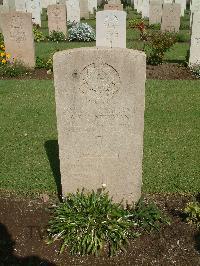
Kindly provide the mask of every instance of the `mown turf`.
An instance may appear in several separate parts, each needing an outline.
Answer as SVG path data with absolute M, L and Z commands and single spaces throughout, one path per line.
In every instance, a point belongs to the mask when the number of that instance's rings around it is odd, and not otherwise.
M 56 193 L 56 187 L 55 178 L 59 178 L 58 172 L 57 143 L 57 137 L 53 81 L 17 81 L 11 80 L 9 81 L 0 81 L 0 105 L 1 121 L 0 128 L 1 132 L 0 145 L 0 156 L 1 160 L 0 175 L 0 186 L 1 190 L 6 190 L 24 194 L 35 194 L 45 192 L 45 191 L 51 194 Z M 200 189 L 199 155 L 200 131 L 200 81 L 148 81 L 146 87 L 146 106 L 145 119 L 143 179 L 144 183 L 143 192 L 198 192 Z

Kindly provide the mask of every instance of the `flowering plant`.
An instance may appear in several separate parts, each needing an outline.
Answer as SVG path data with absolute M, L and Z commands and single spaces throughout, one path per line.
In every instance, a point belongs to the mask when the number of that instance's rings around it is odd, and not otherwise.
M 71 41 L 79 41 L 88 42 L 93 41 L 97 38 L 95 37 L 95 33 L 94 29 L 91 26 L 86 23 L 74 23 L 70 29 L 68 31 L 69 37 L 68 35 L 68 40 Z
M 5 46 L 6 45 L 2 44 L 0 46 L 0 65 L 5 65 L 8 61 L 9 57 L 10 59 L 10 54 L 5 52 Z

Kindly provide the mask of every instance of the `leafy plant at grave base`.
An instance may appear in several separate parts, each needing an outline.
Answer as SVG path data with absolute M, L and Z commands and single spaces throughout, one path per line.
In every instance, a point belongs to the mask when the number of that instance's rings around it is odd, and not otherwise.
M 94 29 L 91 26 L 86 23 L 76 23 L 72 25 L 72 26 L 68 31 L 68 40 L 71 41 L 80 41 L 87 42 L 94 41 L 96 38 Z
M 128 15 L 130 12 L 131 10 L 132 12 L 132 7 L 129 5 L 128 4 L 125 8 L 125 9 Z
M 200 64 L 195 64 L 197 65 L 193 65 L 189 67 L 191 72 L 195 75 L 193 76 L 197 76 L 195 77 L 200 78 Z
M 9 57 L 10 59 L 10 54 L 5 52 L 5 46 L 2 40 L 0 43 L 0 66 L 5 66 L 8 62 Z
M 48 39 L 49 41 L 58 42 L 66 41 L 66 37 L 64 33 L 62 32 L 56 31 L 52 31 L 49 36 Z
M 179 32 L 179 33 L 176 34 L 177 43 L 178 42 L 188 42 L 190 40 L 190 36 L 184 33 Z
M 147 63 L 153 65 L 158 65 L 163 63 L 164 56 L 167 51 L 176 43 L 176 33 L 166 32 L 156 31 L 158 32 L 153 32 L 146 35 L 146 39 L 145 43 L 144 50 L 147 54 L 148 55 L 147 59 Z
M 49 223 L 49 227 L 48 231 L 49 235 L 49 244 L 57 240 L 61 240 L 62 244 L 60 252 L 64 251 L 68 246 L 72 254 L 77 254 L 81 255 L 90 254 L 99 255 L 102 250 L 109 249 L 109 253 L 111 256 L 116 254 L 118 250 L 125 250 L 125 245 L 129 243 L 128 239 L 138 237 L 141 233 L 141 229 L 150 230 L 153 228 L 159 229 L 159 223 L 169 223 L 166 218 L 163 218 L 161 213 L 155 205 L 142 204 L 141 201 L 136 205 L 135 209 L 131 208 L 124 209 L 121 204 L 113 203 L 109 197 L 108 193 L 102 192 L 97 193 L 93 192 L 87 193 L 83 191 L 75 194 L 69 194 L 64 200 L 64 201 L 54 208 L 53 216 Z
M 181 22 L 180 29 L 181 30 L 189 30 L 190 28 L 190 22 L 185 23 L 184 21 L 182 24 Z
M 193 224 L 197 226 L 199 229 L 200 227 L 200 203 L 196 201 L 197 202 L 189 202 L 184 210 L 184 214 L 186 215 L 186 220 L 189 224 Z
M 34 27 L 33 29 L 34 37 L 34 41 L 39 42 L 40 42 L 45 40 L 45 36 L 44 35 L 38 28 Z
M 16 62 L 11 62 L 11 63 L 9 62 L 3 65 L 0 65 L 0 72 L 2 77 L 10 78 L 11 77 L 17 77 L 22 75 L 28 72 L 30 70 L 28 69 L 20 62 L 14 61 Z
M 49 59 L 38 57 L 36 57 L 36 68 L 40 69 L 53 70 L 53 58 L 51 57 L 47 58 Z

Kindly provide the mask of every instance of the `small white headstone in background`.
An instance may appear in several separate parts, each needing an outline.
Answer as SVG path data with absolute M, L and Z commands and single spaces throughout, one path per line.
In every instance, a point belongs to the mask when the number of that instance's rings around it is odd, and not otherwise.
M 148 18 L 149 16 L 149 0 L 143 0 L 142 7 L 142 18 Z
M 162 17 L 161 30 L 163 31 L 178 32 L 180 27 L 180 18 L 181 8 L 180 4 L 172 3 L 174 4 L 164 4 L 163 6 Z
M 117 47 L 126 48 L 126 12 L 122 11 L 106 10 L 104 11 L 100 11 L 96 13 L 96 46 L 99 47 Z
M 66 14 L 66 5 L 57 4 L 55 5 L 49 5 L 47 9 L 48 17 L 48 22 L 49 34 L 54 31 L 61 32 L 66 36 L 67 34 Z
M 2 24 L 2 28 L 6 50 L 6 52 L 10 54 L 11 56 L 11 61 L 14 59 L 19 61 L 23 63 L 25 65 L 29 67 L 34 68 L 35 66 L 35 55 L 34 42 L 32 26 L 32 20 L 31 15 L 30 13 L 18 12 L 8 12 L 10 13 L 6 13 L 2 14 L 1 22 Z
M 200 65 L 200 12 L 194 12 L 192 16 L 192 29 L 191 40 L 190 53 L 189 64 L 190 66 L 195 65 Z
M 97 11 L 97 0 L 88 0 L 88 7 L 89 13 L 94 14 L 94 11 Z
M 80 18 L 89 19 L 89 4 L 88 0 L 80 0 Z
M 80 7 L 79 0 L 68 0 L 66 1 L 67 13 L 67 20 L 71 22 L 80 22 Z
M 152 0 L 151 2 L 150 0 L 149 15 L 149 22 L 150 26 L 152 24 L 156 24 L 161 23 L 162 11 L 162 2 L 159 0 Z
M 32 14 L 32 19 L 33 23 L 38 24 L 40 27 L 41 25 L 41 7 L 40 0 L 26 0 L 26 6 L 27 12 Z
M 26 0 L 15 0 L 15 5 L 16 11 L 19 11 L 26 12 Z

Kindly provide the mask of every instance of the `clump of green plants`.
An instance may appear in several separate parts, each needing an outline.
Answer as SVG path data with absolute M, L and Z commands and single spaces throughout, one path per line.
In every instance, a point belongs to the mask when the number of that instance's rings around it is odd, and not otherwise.
M 176 35 L 177 34 L 169 32 L 165 32 L 157 31 L 158 32 L 153 32 L 146 35 L 144 50 L 147 54 L 147 63 L 153 65 L 158 65 L 163 63 L 165 53 L 177 42 Z
M 98 193 L 92 192 L 87 193 L 83 190 L 74 194 L 70 194 L 64 199 L 65 200 L 53 209 L 53 216 L 49 223 L 48 233 L 50 234 L 48 244 L 60 239 L 62 243 L 60 252 L 63 252 L 67 246 L 73 254 L 77 254 L 81 255 L 90 254 L 98 255 L 107 248 L 111 256 L 116 254 L 118 250 L 125 250 L 125 246 L 129 243 L 129 239 L 137 237 L 141 234 L 141 229 L 148 230 L 154 228 L 158 229 L 160 223 L 164 223 L 168 222 L 155 205 L 142 204 L 141 200 L 134 208 L 123 208 L 122 204 L 118 204 L 114 203 L 107 193 L 103 191 Z
M 41 31 L 36 27 L 33 28 L 34 40 L 36 42 L 40 42 L 45 40 L 45 37 L 43 33 L 41 32 L 43 31 Z
M 49 41 L 58 42 L 66 41 L 67 40 L 65 34 L 62 32 L 57 31 L 53 31 L 51 32 L 50 33 L 50 34 L 48 38 Z
M 189 42 L 190 38 L 189 34 L 180 32 L 179 33 L 178 32 L 176 36 L 177 42 Z
M 148 26 L 149 29 L 156 30 L 160 30 L 161 26 L 161 24 L 159 23 L 155 24 L 152 24 Z
M 68 31 L 68 40 L 71 41 L 80 41 L 87 42 L 94 41 L 96 38 L 94 29 L 89 25 L 86 23 L 74 23 Z
M 200 203 L 197 201 L 193 201 L 195 202 L 189 202 L 185 208 L 184 211 L 185 216 L 186 214 L 186 220 L 189 224 L 193 224 L 197 226 L 199 229 L 200 227 Z
M 51 70 L 52 72 L 53 68 L 53 59 L 51 55 L 49 58 L 36 57 L 36 68 L 41 69 Z
M 189 68 L 191 72 L 192 72 L 195 77 L 200 78 L 200 64 L 195 64 L 189 67 Z
M 0 72 L 2 77 L 7 78 L 14 77 L 18 77 L 25 74 L 29 72 L 29 68 L 28 70 L 21 62 L 17 61 L 13 62 L 9 62 L 6 64 L 0 65 Z

